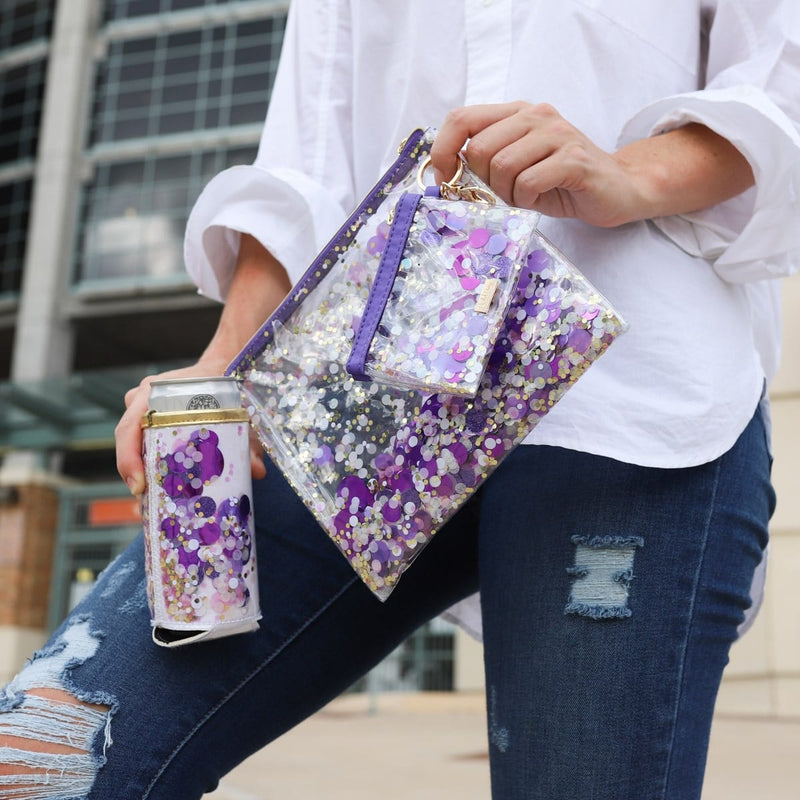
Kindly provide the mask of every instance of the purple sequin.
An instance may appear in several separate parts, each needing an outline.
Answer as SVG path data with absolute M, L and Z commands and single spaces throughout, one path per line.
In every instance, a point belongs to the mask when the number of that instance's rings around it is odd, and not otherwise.
M 493 234 L 488 240 L 486 244 L 486 252 L 491 255 L 499 255 L 503 253 L 507 244 L 507 240 L 505 236 L 501 234 Z
M 488 230 L 484 228 L 477 228 L 470 233 L 469 238 L 469 244 L 475 248 L 483 248 L 488 242 L 490 238 L 490 234 Z

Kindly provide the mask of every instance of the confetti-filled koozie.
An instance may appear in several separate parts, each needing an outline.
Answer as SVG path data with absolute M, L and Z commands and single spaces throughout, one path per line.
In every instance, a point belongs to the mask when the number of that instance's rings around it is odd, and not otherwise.
M 261 617 L 257 581 L 249 449 L 249 423 L 247 413 L 242 408 L 149 412 L 143 422 L 147 485 L 143 505 L 148 596 L 154 642 L 169 648 L 257 629 Z
M 510 301 L 474 396 L 405 389 L 355 379 L 346 368 L 378 268 L 391 217 L 402 194 L 413 191 L 419 160 L 427 155 L 433 138 L 432 131 L 416 131 L 406 142 L 397 161 L 330 242 L 286 299 L 232 364 L 228 372 L 240 379 L 246 407 L 265 449 L 365 583 L 381 599 L 387 598 L 403 573 L 443 525 L 626 327 L 619 315 L 566 258 L 539 234 L 534 231 Z

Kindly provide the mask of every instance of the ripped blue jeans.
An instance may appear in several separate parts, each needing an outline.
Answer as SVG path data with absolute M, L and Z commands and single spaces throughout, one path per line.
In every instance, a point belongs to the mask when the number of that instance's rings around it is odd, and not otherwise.
M 256 487 L 255 499 L 263 619 L 258 632 L 167 651 L 152 645 L 145 596 L 142 544 L 137 542 L 107 569 L 93 591 L 0 697 L 0 735 L 20 737 L 0 752 L 0 797 L 112 800 L 190 800 L 212 790 L 227 771 L 342 692 L 392 650 L 417 626 L 478 589 L 482 592 L 490 762 L 495 800 L 695 800 L 699 798 L 714 700 L 728 652 L 750 600 L 751 579 L 766 543 L 768 520 L 774 504 L 766 435 L 758 412 L 732 449 L 714 462 L 684 470 L 648 469 L 554 447 L 521 446 L 418 558 L 385 604 L 370 594 L 274 468 Z M 61 689 L 83 702 L 78 706 L 59 703 L 35 693 L 42 687 Z M 26 746 L 28 741 L 72 744 L 67 754 L 47 755 Z

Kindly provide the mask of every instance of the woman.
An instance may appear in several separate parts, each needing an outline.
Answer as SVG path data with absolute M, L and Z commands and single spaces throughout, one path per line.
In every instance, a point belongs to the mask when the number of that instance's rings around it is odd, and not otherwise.
M 621 2 L 515 3 L 508 0 L 392 4 L 297 1 L 292 5 L 281 64 L 256 164 L 223 172 L 203 191 L 187 227 L 187 268 L 203 292 L 226 302 L 219 328 L 196 366 L 158 377 L 220 374 L 391 159 L 401 139 L 419 125 L 439 125 L 432 161 L 439 179 L 450 177 L 462 146 L 471 167 L 506 201 L 543 212 L 541 228 L 618 307 L 632 328 L 570 392 L 415 562 L 386 603 L 375 601 L 275 469 L 254 456 L 255 500 L 263 620 L 259 632 L 166 653 L 151 646 L 143 592 L 140 542 L 106 571 L 92 594 L 4 695 L 14 751 L 0 757 L 6 785 L 34 784 L 66 748 L 73 760 L 34 797 L 193 798 L 213 789 L 220 775 L 348 687 L 422 622 L 481 591 L 493 797 L 499 798 L 699 799 L 714 700 L 729 648 L 743 622 L 773 507 L 764 386 L 775 371 L 778 350 L 777 281 L 795 269 L 800 245 L 794 184 L 800 177 L 797 31 L 786 31 L 787 3 L 726 0 L 636 5 Z M 144 489 L 138 426 L 148 394 L 148 380 L 129 393 L 117 434 L 119 471 L 135 495 Z M 76 718 L 47 743 L 31 723 L 37 713 L 50 732 L 55 708 Z

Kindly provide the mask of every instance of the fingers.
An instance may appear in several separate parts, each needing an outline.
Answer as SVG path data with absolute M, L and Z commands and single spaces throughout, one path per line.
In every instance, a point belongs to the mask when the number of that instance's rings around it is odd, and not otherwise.
M 130 406 L 137 394 L 141 386 L 137 386 L 132 388 L 125 393 L 124 400 L 126 409 Z
M 468 139 L 464 152 L 470 168 L 504 200 L 519 206 L 521 197 L 527 198 L 524 205 L 528 207 L 536 200 L 536 193 L 526 190 L 519 194 L 515 185 L 522 174 L 556 155 L 570 143 L 585 137 L 571 125 L 549 104 L 511 103 L 474 106 L 456 110 L 449 114 L 432 147 L 431 158 L 438 177 L 452 174 L 456 158 Z
M 142 445 L 143 437 L 141 421 L 148 409 L 150 385 L 153 380 L 158 379 L 204 376 L 215 372 L 198 364 L 190 367 L 146 377 L 138 386 L 131 389 L 125 395 L 126 410 L 115 429 L 116 449 L 116 461 L 118 472 L 134 495 L 142 494 L 145 489 L 144 465 L 142 458 Z M 250 449 L 251 474 L 254 479 L 260 479 L 266 476 L 266 469 L 263 459 L 263 450 L 254 432 L 251 429 Z
M 258 450 L 251 448 L 250 454 L 251 470 L 251 475 L 254 480 L 259 480 L 265 478 L 267 473 L 263 458 L 263 451 L 258 444 Z
M 605 151 L 561 116 L 551 105 L 518 102 L 460 108 L 449 114 L 432 147 L 431 156 L 438 179 L 450 177 L 457 157 L 462 150 L 471 170 L 506 202 L 514 206 L 532 209 L 549 216 L 578 218 L 590 224 L 605 227 L 622 224 L 626 220 L 640 218 L 630 207 L 639 201 L 636 187 L 630 176 L 610 153 Z
M 116 453 L 117 470 L 133 495 L 143 494 L 145 487 L 144 467 L 142 457 L 142 436 L 141 421 L 148 408 L 150 385 L 153 380 L 174 377 L 189 377 L 198 371 L 198 366 L 193 366 L 146 377 L 135 387 L 126 392 L 125 399 L 126 410 L 115 429 Z
M 525 133 L 509 139 L 508 143 L 501 146 L 495 146 L 499 140 L 495 139 L 486 147 L 483 141 L 472 140 L 467 149 L 467 158 L 471 165 L 472 151 L 477 151 L 475 158 L 478 163 L 485 161 L 486 165 L 485 169 L 486 177 L 480 176 L 505 202 L 519 207 L 533 208 L 540 193 L 548 190 L 555 185 L 544 180 L 536 180 L 536 176 L 553 176 L 558 173 L 558 168 L 545 170 L 540 169 L 552 161 L 559 145 L 550 135 Z
M 471 106 L 454 110 L 450 112 L 438 133 L 431 150 L 431 159 L 437 182 L 450 179 L 456 172 L 459 153 L 468 140 L 489 126 L 514 114 L 519 106 L 519 102 L 518 103 L 492 104 Z
M 144 383 L 139 386 L 127 392 L 125 398 L 127 409 L 121 418 L 115 430 L 117 468 L 120 475 L 133 495 L 143 494 L 145 487 L 144 467 L 141 454 L 142 450 L 142 437 L 141 420 L 146 412 L 149 392 L 149 382 Z
M 250 453 L 251 473 L 253 480 L 258 480 L 266 477 L 267 472 L 264 462 L 264 452 L 259 440 L 255 432 L 251 426 L 250 435 Z

